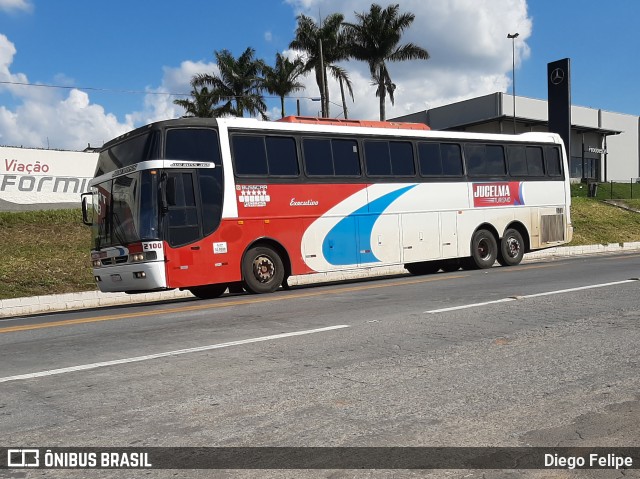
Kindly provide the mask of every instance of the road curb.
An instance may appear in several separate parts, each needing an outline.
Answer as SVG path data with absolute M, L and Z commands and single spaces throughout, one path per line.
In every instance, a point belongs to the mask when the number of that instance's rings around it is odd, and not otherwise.
M 189 298 L 194 298 L 189 291 L 169 291 L 131 295 L 124 293 L 103 293 L 96 291 L 6 299 L 0 301 L 0 318 L 5 318 L 71 310 L 77 310 L 102 307 Z M 610 254 L 640 250 L 640 242 L 616 243 L 567 247 L 557 247 L 526 254 L 523 262 L 528 263 L 548 259 L 554 259 L 570 257 L 603 254 Z M 380 267 L 296 276 L 289 278 L 289 285 L 297 286 L 327 282 L 352 280 L 383 276 L 403 274 L 407 273 L 403 266 Z

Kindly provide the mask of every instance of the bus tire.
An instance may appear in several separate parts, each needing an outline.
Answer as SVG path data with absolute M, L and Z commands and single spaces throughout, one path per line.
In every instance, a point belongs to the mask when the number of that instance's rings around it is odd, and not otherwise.
M 283 282 L 285 273 L 283 262 L 279 254 L 268 246 L 258 246 L 250 249 L 245 255 L 242 262 L 242 272 L 245 289 L 251 293 L 270 293 L 275 291 Z
M 475 232 L 472 238 L 471 245 L 471 252 L 473 261 L 479 269 L 484 269 L 492 267 L 496 260 L 498 253 L 498 249 L 496 240 L 492 233 L 482 229 Z
M 403 265 L 408 272 L 413 275 L 420 275 L 433 274 L 438 272 L 440 268 L 440 263 L 435 261 L 430 262 L 410 263 Z
M 227 284 L 213 284 L 211 285 L 207 285 L 192 287 L 188 289 L 193 295 L 201 299 L 213 299 L 217 298 L 223 294 L 227 288 Z
M 458 271 L 461 267 L 460 261 L 457 259 L 450 259 L 442 261 L 441 268 L 443 272 L 453 272 Z
M 505 232 L 500 244 L 500 250 L 497 260 L 503 266 L 511 266 L 519 264 L 522 260 L 525 249 L 525 244 L 521 234 L 517 230 L 509 228 Z

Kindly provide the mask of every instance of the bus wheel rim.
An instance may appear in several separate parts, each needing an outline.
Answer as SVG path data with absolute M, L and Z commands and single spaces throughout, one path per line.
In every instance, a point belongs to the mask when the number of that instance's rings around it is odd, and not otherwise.
M 484 239 L 483 239 L 478 243 L 477 250 L 480 258 L 484 260 L 489 258 L 491 255 L 491 248 L 490 248 L 488 240 Z
M 513 258 L 517 257 L 520 251 L 520 246 L 519 241 L 512 237 L 510 237 L 507 241 L 507 252 L 509 256 Z
M 275 273 L 275 265 L 273 261 L 270 257 L 261 255 L 256 258 L 253 263 L 253 267 L 254 275 L 259 282 L 263 283 L 267 283 L 274 277 Z

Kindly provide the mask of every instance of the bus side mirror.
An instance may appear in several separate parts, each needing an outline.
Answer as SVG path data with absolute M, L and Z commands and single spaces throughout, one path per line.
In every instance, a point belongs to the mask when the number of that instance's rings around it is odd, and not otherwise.
M 93 208 L 91 208 L 91 219 L 89 216 L 89 206 L 88 197 L 92 197 L 92 193 L 88 192 L 81 195 L 82 217 L 83 224 L 89 226 L 93 226 Z

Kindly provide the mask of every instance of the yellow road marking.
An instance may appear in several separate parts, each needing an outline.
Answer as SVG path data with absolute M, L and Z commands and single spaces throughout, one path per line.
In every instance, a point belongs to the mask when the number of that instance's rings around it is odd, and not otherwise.
M 157 315 L 178 313 L 251 304 L 255 304 L 336 294 L 390 287 L 402 286 L 414 284 L 463 278 L 469 275 L 447 275 L 443 276 L 402 281 L 390 283 L 362 285 L 350 287 L 346 287 L 328 291 L 314 291 L 281 295 L 270 295 L 218 302 L 192 305 L 149 311 L 144 311 L 95 317 L 82 318 L 29 325 L 0 328 L 0 333 L 6 333 L 41 329 L 115 320 L 144 317 Z

